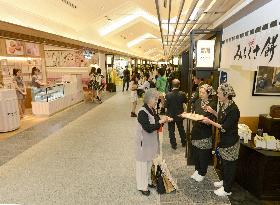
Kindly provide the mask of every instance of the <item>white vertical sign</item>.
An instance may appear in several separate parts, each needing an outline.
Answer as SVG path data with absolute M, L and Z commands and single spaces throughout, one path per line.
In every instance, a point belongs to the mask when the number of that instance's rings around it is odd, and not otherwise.
M 205 67 L 209 68 L 213 67 L 214 61 L 214 52 L 215 40 L 198 40 L 197 43 L 197 60 L 196 67 Z

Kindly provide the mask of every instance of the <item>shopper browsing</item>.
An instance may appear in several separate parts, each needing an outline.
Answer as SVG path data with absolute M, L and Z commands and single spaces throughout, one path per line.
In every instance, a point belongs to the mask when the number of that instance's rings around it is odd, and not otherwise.
M 136 176 L 137 188 L 142 194 L 147 196 L 151 194 L 147 187 L 154 188 L 151 181 L 151 172 L 152 160 L 158 156 L 159 152 L 159 136 L 157 130 L 160 128 L 161 124 L 172 121 L 172 118 L 165 116 L 159 117 L 156 113 L 155 109 L 159 96 L 158 92 L 154 89 L 148 89 L 144 95 L 144 103 L 143 107 L 139 111 L 137 120 L 136 143 Z
M 136 108 L 138 99 L 137 91 L 138 85 L 138 79 L 136 75 L 132 76 L 130 84 L 131 96 L 130 95 L 132 106 L 131 113 L 131 117 L 137 117 L 136 113 L 134 112 L 136 112 Z
M 220 108 L 218 113 L 209 106 L 206 107 L 207 111 L 214 114 L 218 118 L 218 122 L 215 122 L 205 116 L 203 123 L 210 124 L 216 127 L 220 130 L 220 135 L 219 152 L 221 157 L 222 171 L 222 180 L 214 183 L 214 187 L 219 187 L 219 189 L 215 190 L 214 193 L 219 196 L 231 195 L 231 189 L 234 181 L 240 145 L 238 133 L 238 123 L 240 116 L 240 112 L 236 104 L 232 99 L 236 95 L 231 85 L 227 83 L 222 83 L 219 87 L 217 91 L 218 100 L 220 101 Z
M 184 104 L 187 103 L 187 98 L 184 92 L 180 91 L 179 92 L 180 82 L 177 78 L 172 81 L 172 91 L 168 93 L 167 93 L 166 97 L 165 106 L 167 109 L 166 114 L 174 119 L 174 121 L 168 123 L 168 128 L 171 147 L 174 149 L 177 149 L 177 145 L 175 135 L 175 125 L 176 123 L 178 129 L 181 140 L 181 141 L 183 148 L 186 144 L 186 135 L 185 130 L 183 124 L 183 120 L 179 115 L 184 112 Z

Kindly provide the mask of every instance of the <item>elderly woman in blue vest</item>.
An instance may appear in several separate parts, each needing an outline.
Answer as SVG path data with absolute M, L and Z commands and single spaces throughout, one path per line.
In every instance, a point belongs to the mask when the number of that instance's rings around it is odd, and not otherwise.
M 231 85 L 227 83 L 223 83 L 218 87 L 217 93 L 218 99 L 220 103 L 220 107 L 218 113 L 209 106 L 207 107 L 207 111 L 212 113 L 218 118 L 218 122 L 215 122 L 205 117 L 203 121 L 204 123 L 212 125 L 216 127 L 220 130 L 220 134 L 219 151 L 221 157 L 222 171 L 222 180 L 214 183 L 214 186 L 220 188 L 214 191 L 214 193 L 219 196 L 224 196 L 231 195 L 231 191 L 232 185 L 234 181 L 240 144 L 238 133 L 238 123 L 240 116 L 240 112 L 235 102 L 231 99 L 236 96 L 234 91 Z
M 142 194 L 147 196 L 151 194 L 147 187 L 154 188 L 151 184 L 151 172 L 152 160 L 158 156 L 159 152 L 159 140 L 157 131 L 163 123 L 173 120 L 165 115 L 161 118 L 156 114 L 155 107 L 157 103 L 159 95 L 155 89 L 148 89 L 144 95 L 144 104 L 139 111 L 137 120 L 136 145 L 136 176 L 137 188 Z

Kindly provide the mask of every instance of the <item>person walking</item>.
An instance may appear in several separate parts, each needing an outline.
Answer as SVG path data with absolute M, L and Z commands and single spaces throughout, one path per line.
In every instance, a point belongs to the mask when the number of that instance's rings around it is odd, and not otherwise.
M 165 103 L 164 105 L 165 101 L 164 98 L 166 89 L 167 81 L 167 79 L 165 75 L 165 71 L 164 68 L 160 68 L 158 71 L 158 77 L 156 81 L 156 87 L 160 94 L 159 97 L 161 104 L 161 109 L 160 114 L 165 114 Z
M 218 147 L 219 153 L 221 157 L 222 173 L 222 180 L 214 183 L 214 187 L 220 187 L 213 192 L 219 196 L 224 196 L 231 195 L 231 189 L 234 181 L 238 158 L 240 145 L 240 139 L 238 133 L 238 123 L 240 116 L 240 112 L 235 102 L 231 99 L 236 96 L 232 86 L 227 83 L 222 83 L 218 88 L 217 93 L 218 99 L 220 102 L 220 107 L 218 113 L 209 106 L 206 107 L 207 111 L 214 114 L 218 118 L 218 122 L 215 122 L 210 119 L 206 117 L 203 120 L 204 123 L 212 125 L 218 128 L 220 132 L 220 141 Z
M 193 151 L 195 167 L 195 171 L 191 177 L 198 182 L 201 182 L 204 178 L 207 172 L 208 166 L 209 161 L 211 157 L 212 143 L 212 126 L 206 124 L 199 121 L 193 121 L 193 125 L 191 133 L 191 142 L 193 147 Z M 194 108 L 194 112 L 209 118 L 209 119 L 213 119 L 216 117 L 205 109 L 209 106 L 214 110 L 216 110 L 216 103 L 212 98 L 216 93 L 211 85 L 205 84 L 200 87 L 199 92 L 199 99 L 195 101 Z
M 137 103 L 138 99 L 137 91 L 138 85 L 138 79 L 136 75 L 135 75 L 133 76 L 132 76 L 130 84 L 130 88 L 131 92 L 130 97 L 132 105 L 131 113 L 131 117 L 137 117 L 136 110 Z
M 137 189 L 144 195 L 149 196 L 150 194 L 148 187 L 155 188 L 152 184 L 151 179 L 151 172 L 152 160 L 156 158 L 159 153 L 159 136 L 157 131 L 161 126 L 161 124 L 171 121 L 173 119 L 163 115 L 161 119 L 160 119 L 159 115 L 156 114 L 155 107 L 157 103 L 159 95 L 155 89 L 148 89 L 144 95 L 144 105 L 140 109 L 138 115 L 137 121 L 136 140 L 136 177 Z
M 125 83 L 126 85 L 126 91 L 128 91 L 130 78 L 130 70 L 129 72 L 127 65 L 126 68 L 123 72 L 123 90 L 122 90 L 124 93 Z
M 173 121 L 168 123 L 168 128 L 171 147 L 175 150 L 177 149 L 177 145 L 175 135 L 175 125 L 176 123 L 178 129 L 181 140 L 182 146 L 185 147 L 186 143 L 186 135 L 185 130 L 183 124 L 183 120 L 179 115 L 183 113 L 184 111 L 184 103 L 187 103 L 187 98 L 184 92 L 180 91 L 179 92 L 180 82 L 177 78 L 172 81 L 172 91 L 168 93 L 167 92 L 165 106 L 167 108 L 166 115 L 173 118 L 175 120 Z

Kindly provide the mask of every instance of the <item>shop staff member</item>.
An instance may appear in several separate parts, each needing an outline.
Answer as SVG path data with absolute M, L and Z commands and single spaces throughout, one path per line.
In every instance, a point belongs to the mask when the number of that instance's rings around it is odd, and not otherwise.
M 143 107 L 139 111 L 137 120 L 136 143 L 136 176 L 137 188 L 142 194 L 147 196 L 150 195 L 150 190 L 149 192 L 148 187 L 153 188 L 151 180 L 151 171 L 152 161 L 159 153 L 159 138 L 157 130 L 160 128 L 160 124 L 167 122 L 173 119 L 163 115 L 162 119 L 157 115 L 155 109 L 154 109 L 157 104 L 158 99 L 159 95 L 155 89 L 148 89 L 144 95 L 144 103 Z
M 15 87 L 18 100 L 18 105 L 21 119 L 22 118 L 24 117 L 25 109 L 25 98 L 27 93 L 26 91 L 26 87 L 24 83 L 22 75 L 22 71 L 19 69 L 13 69 L 14 80 L 13 81 Z
M 37 67 L 33 67 L 32 70 L 32 77 L 31 86 L 33 87 L 40 88 L 40 87 L 45 85 L 45 83 L 44 83 L 39 80 L 39 76 L 38 75 L 40 71 Z
M 183 148 L 186 144 L 186 135 L 183 124 L 183 120 L 182 118 L 177 115 L 179 115 L 184 112 L 184 103 L 187 103 L 187 98 L 184 92 L 180 91 L 179 92 L 180 82 L 177 78 L 172 81 L 172 91 L 168 93 L 167 93 L 166 97 L 165 106 L 167 109 L 167 113 L 166 111 L 167 116 L 171 117 L 175 120 L 173 121 L 168 123 L 168 127 L 170 142 L 172 148 L 176 150 L 177 146 L 175 135 L 175 123 L 176 123 L 179 133 L 181 140 L 181 141 Z
M 198 182 L 202 181 L 206 175 L 209 161 L 211 156 L 212 144 L 212 126 L 203 123 L 199 121 L 193 121 L 193 126 L 191 134 L 191 141 L 193 148 L 194 159 L 195 165 L 195 173 L 190 177 Z M 213 119 L 216 117 L 205 109 L 209 106 L 214 110 L 216 110 L 216 103 L 212 98 L 216 93 L 211 85 L 205 84 L 200 87 L 199 92 L 199 99 L 195 101 L 194 108 L 194 112 L 209 118 L 209 119 Z
M 240 144 L 239 140 L 238 131 L 238 123 L 240 116 L 240 112 L 235 102 L 231 99 L 236 96 L 234 91 L 231 85 L 227 83 L 222 83 L 219 87 L 217 91 L 218 100 L 220 101 L 220 108 L 218 113 L 209 106 L 206 107 L 207 111 L 212 113 L 218 117 L 218 123 L 215 122 L 206 117 L 203 121 L 204 123 L 212 125 L 216 127 L 220 130 L 220 135 L 219 152 L 221 157 L 222 169 L 222 181 L 216 182 L 214 184 L 215 187 L 221 187 L 213 192 L 217 195 L 222 196 L 231 195 L 231 191 L 232 185 L 234 181 Z

